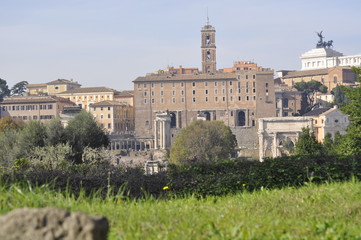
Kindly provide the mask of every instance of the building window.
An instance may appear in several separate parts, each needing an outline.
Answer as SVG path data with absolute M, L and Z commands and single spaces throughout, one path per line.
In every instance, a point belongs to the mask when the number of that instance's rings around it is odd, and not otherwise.
M 155 103 L 155 99 L 153 97 L 151 100 L 152 105 L 153 104 Z
M 164 94 L 164 92 L 162 91 L 160 91 L 160 95 L 163 96 Z
M 192 90 L 192 94 L 195 95 L 196 94 L 196 90 Z
M 230 89 L 230 94 L 234 93 L 233 92 L 233 89 Z
M 145 121 L 145 126 L 149 126 L 149 121 L 147 121 L 149 120 Z
M 184 103 L 185 99 L 183 98 L 181 98 L 181 102 Z
M 255 126 L 255 120 L 252 120 L 252 126 Z
M 108 107 L 109 112 L 111 109 L 111 107 Z
M 147 96 L 147 92 L 145 91 L 144 90 L 143 96 Z
M 256 75 L 253 75 L 253 79 L 256 79 Z
M 161 98 L 160 101 L 162 105 L 164 102 L 164 98 Z
M 233 101 L 233 96 L 230 96 L 230 101 Z
M 239 87 L 238 91 L 239 95 L 241 93 L 241 89 Z
M 208 86 L 208 82 L 206 82 L 208 81 L 204 82 L 204 86 L 208 87 L 206 86 Z
M 181 90 L 181 94 L 183 97 L 184 93 L 184 90 Z
M 108 129 L 111 129 L 111 123 L 108 123 Z
M 223 81 L 222 84 L 222 86 L 225 86 L 226 85 L 226 81 Z
M 248 79 L 248 75 L 245 75 L 245 79 Z
M 174 96 L 176 95 L 176 91 L 173 90 L 172 93 L 173 97 Z
M 162 81 L 160 84 L 161 89 L 162 88 L 164 87 L 164 83 Z
M 108 114 L 108 119 L 112 118 L 111 117 L 111 114 Z
M 147 84 L 145 82 L 143 86 L 145 89 L 147 86 Z
M 222 89 L 222 94 L 225 94 L 226 93 L 225 89 Z
M 215 97 L 215 101 L 218 102 L 218 97 Z
M 226 100 L 226 98 L 224 97 L 222 97 L 223 102 L 227 101 Z
M 100 110 L 103 111 L 103 107 L 102 106 Z
M 103 128 L 104 128 L 104 124 L 101 124 L 100 127 Z
M 246 96 L 246 100 L 249 101 L 249 96 Z
M 196 82 L 192 82 L 192 86 L 195 87 L 196 86 Z
M 208 94 L 208 90 L 205 90 L 205 94 L 207 95 Z
M 184 87 L 184 82 L 182 82 L 180 83 L 181 87 Z
M 176 98 L 173 97 L 172 100 L 173 103 L 176 103 Z
M 102 120 L 104 117 L 104 115 L 102 113 L 100 117 Z
M 241 96 L 238 96 L 238 101 L 241 101 Z
M 176 85 L 176 83 L 174 81 L 172 84 L 172 87 L 175 87 Z
M 214 83 L 214 86 L 218 86 L 218 82 L 216 80 Z
M 205 102 L 208 102 L 208 97 L 206 97 L 205 100 Z
M 151 83 L 151 88 L 154 88 L 154 83 Z
M 337 76 L 334 76 L 334 83 L 337 83 Z
M 147 99 L 145 98 L 144 100 L 144 104 L 146 104 L 147 103 Z
M 255 87 L 255 82 L 252 82 L 252 85 L 255 89 L 256 85 Z
M 256 100 L 256 96 L 253 96 L 253 100 Z
M 268 88 L 268 83 L 265 83 L 265 87 Z
M 194 102 L 196 102 L 196 98 L 195 97 L 191 100 Z
M 138 88 L 141 88 L 141 84 L 139 82 L 138 84 Z M 75 98 L 74 96 L 73 98 Z
M 253 93 L 257 92 L 256 91 L 255 87 L 254 89 L 253 87 Z
M 232 86 L 233 84 L 232 80 L 231 82 L 230 80 L 229 85 Z
M 216 94 L 218 94 L 218 89 L 215 89 L 214 92 Z

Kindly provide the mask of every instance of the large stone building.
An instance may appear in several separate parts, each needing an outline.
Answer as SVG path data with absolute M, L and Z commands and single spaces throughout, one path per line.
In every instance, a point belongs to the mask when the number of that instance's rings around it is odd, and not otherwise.
M 73 106 L 74 103 L 64 98 L 52 96 L 17 96 L 15 97 L 5 98 L 3 102 L 0 103 L 1 108 L 1 112 L 0 116 L 3 117 L 9 116 L 15 119 L 21 119 L 25 121 L 34 120 L 47 120 L 55 118 L 60 116 L 60 114 L 64 107 L 69 106 Z
M 134 130 L 134 115 L 133 107 L 126 103 L 121 102 L 117 101 L 112 101 L 106 100 L 94 104 L 90 104 L 89 109 L 90 113 L 92 113 L 97 122 L 109 133 L 116 134 L 128 134 Z
M 158 113 L 169 112 L 172 137 L 174 137 L 179 129 L 186 127 L 197 119 L 214 120 L 220 120 L 235 130 L 239 129 L 253 129 L 255 133 L 246 140 L 256 141 L 256 127 L 258 118 L 276 116 L 274 87 L 273 70 L 263 68 L 254 64 L 250 68 L 248 62 L 238 63 L 232 68 L 216 71 L 216 61 L 215 28 L 208 23 L 201 30 L 202 73 L 193 68 L 193 73 L 186 71 L 160 71 L 138 78 L 134 80 L 135 122 L 136 136 L 151 138 L 155 136 L 154 122 Z M 239 146 L 243 145 L 239 140 Z M 239 137 L 243 134 L 238 132 Z

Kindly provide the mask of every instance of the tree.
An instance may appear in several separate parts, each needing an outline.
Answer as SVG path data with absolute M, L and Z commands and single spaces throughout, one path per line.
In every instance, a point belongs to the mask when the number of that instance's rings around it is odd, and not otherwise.
M 318 143 L 314 135 L 310 132 L 310 128 L 302 128 L 302 132 L 299 137 L 298 140 L 295 145 L 295 149 L 294 154 L 297 155 L 311 155 L 315 156 L 323 154 L 323 149 L 322 144 Z
M 340 107 L 341 106 L 348 101 L 347 100 L 347 99 L 345 95 L 342 91 L 342 89 L 338 84 L 331 92 L 334 96 L 334 101 L 333 103 L 338 106 Z
M 341 137 L 340 142 L 337 149 L 340 154 L 349 155 L 357 155 L 361 154 L 361 85 L 357 85 L 359 86 L 353 88 L 347 87 L 343 87 L 342 92 L 346 95 L 347 101 L 341 108 L 342 112 L 349 115 L 350 124 L 347 130 L 347 134 Z M 356 73 L 358 81 L 361 82 L 361 68 L 353 67 L 353 71 Z
M 59 144 L 67 142 L 66 141 L 65 130 L 62 124 L 61 123 L 60 119 L 56 118 L 54 118 L 45 124 L 46 138 L 45 145 L 55 146 Z
M 74 153 L 76 162 L 80 163 L 82 159 L 82 155 L 85 147 L 96 148 L 105 147 L 109 144 L 109 140 L 107 136 L 103 130 L 96 122 L 91 114 L 83 110 L 72 119 L 68 123 L 67 127 L 65 129 L 65 135 L 68 142 L 72 148 Z
M 18 119 L 16 119 L 16 120 L 9 116 L 7 116 L 0 119 L 0 132 L 5 131 L 11 129 L 17 130 L 23 128 L 25 124 L 24 123 L 22 120 Z
M 46 135 L 46 131 L 45 127 L 43 123 L 39 121 L 31 121 L 26 124 L 24 128 L 21 132 L 20 146 L 21 146 L 25 155 L 31 152 L 33 148 L 37 147 L 41 147 L 45 146 Z
M 336 153 L 335 147 L 335 143 L 332 138 L 332 135 L 329 133 L 328 132 L 325 136 L 323 143 L 323 147 L 325 154 L 330 155 L 335 155 Z
M 307 112 L 312 109 L 312 108 L 315 104 L 314 102 L 314 98 L 315 92 L 322 92 L 326 93 L 327 91 L 327 87 L 323 85 L 319 82 L 314 80 L 310 80 L 312 81 L 304 82 L 305 81 L 295 83 L 294 86 L 297 90 L 303 92 L 302 98 L 303 104 L 301 108 L 301 115 L 306 112 Z
M 17 83 L 12 87 L 11 92 L 10 96 L 11 94 L 11 96 L 22 95 L 26 92 L 28 83 L 27 81 L 22 81 Z
M 232 133 L 229 127 L 225 126 L 223 122 L 219 121 L 206 121 L 198 120 L 182 130 L 176 138 L 170 150 L 170 154 L 169 161 L 174 164 L 185 165 L 197 162 L 210 162 L 220 160 L 227 158 L 237 145 L 235 136 Z
M 7 96 L 9 96 L 10 92 L 10 91 L 7 84 L 6 80 L 0 78 L 0 102 L 4 100 L 2 99 Z

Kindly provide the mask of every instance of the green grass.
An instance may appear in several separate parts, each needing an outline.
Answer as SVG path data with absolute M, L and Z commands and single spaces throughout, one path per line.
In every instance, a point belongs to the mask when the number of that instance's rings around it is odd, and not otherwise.
M 264 190 L 252 193 L 243 193 L 221 197 L 208 197 L 204 199 L 193 196 L 186 198 L 174 198 L 167 200 L 157 200 L 153 199 L 141 200 L 124 200 L 120 195 L 102 199 L 96 196 L 89 198 L 82 195 L 76 200 L 71 194 L 57 193 L 52 191 L 45 187 L 30 188 L 13 186 L 9 189 L 0 188 L 0 213 L 4 213 L 20 207 L 40 207 L 53 206 L 72 211 L 79 211 L 94 215 L 106 216 L 109 220 L 111 225 L 109 239 L 268 239 L 361 239 L 361 182 L 352 181 L 343 183 L 331 183 L 318 186 L 311 184 L 298 189 L 290 188 L 279 190 Z

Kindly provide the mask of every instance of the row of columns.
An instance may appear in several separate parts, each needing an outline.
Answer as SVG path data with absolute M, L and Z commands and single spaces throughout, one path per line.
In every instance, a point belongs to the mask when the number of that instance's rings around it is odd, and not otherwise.
M 156 118 L 154 122 L 154 149 L 166 149 L 170 148 L 171 141 L 170 130 L 170 126 L 171 120 L 170 116 L 168 112 L 164 113 L 160 113 L 156 115 Z
M 144 140 L 140 139 L 120 139 L 118 140 L 111 140 L 110 147 L 111 150 L 120 150 L 118 149 L 130 150 L 128 149 L 140 151 L 146 150 L 149 150 L 153 148 L 152 140 L 148 139 Z

